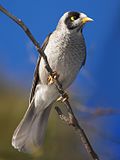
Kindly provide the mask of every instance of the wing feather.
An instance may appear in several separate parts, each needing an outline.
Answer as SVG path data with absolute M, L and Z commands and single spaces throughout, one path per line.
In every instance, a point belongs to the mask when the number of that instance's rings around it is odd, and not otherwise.
M 39 56 L 37 62 L 34 73 L 34 76 L 31 90 L 29 100 L 29 102 L 30 104 L 34 96 L 36 87 L 38 83 L 41 83 L 39 75 L 39 65 L 41 60 L 41 56 Z M 51 33 L 46 37 L 46 38 L 41 48 L 42 50 L 43 51 L 44 51 L 49 41 L 49 40 Z

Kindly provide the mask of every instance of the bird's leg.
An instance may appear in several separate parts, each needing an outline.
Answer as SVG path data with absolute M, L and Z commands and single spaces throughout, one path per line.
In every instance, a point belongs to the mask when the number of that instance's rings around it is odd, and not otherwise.
M 49 75 L 47 79 L 48 83 L 48 85 L 50 85 L 54 83 L 54 80 L 58 78 L 59 76 L 55 70 L 52 74 L 53 75 Z
M 68 100 L 69 97 L 67 93 L 66 92 L 60 96 L 57 100 L 58 103 L 60 101 L 65 102 L 67 100 Z

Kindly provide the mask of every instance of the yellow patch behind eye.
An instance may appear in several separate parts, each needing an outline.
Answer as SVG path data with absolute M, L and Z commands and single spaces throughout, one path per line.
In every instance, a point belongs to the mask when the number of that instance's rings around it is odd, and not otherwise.
M 75 19 L 74 15 L 73 17 L 72 15 L 70 18 L 71 21 L 74 21 Z

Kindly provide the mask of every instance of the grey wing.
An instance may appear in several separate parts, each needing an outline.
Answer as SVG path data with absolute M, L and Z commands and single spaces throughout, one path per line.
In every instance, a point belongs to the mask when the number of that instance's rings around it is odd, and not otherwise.
M 36 87 L 38 83 L 41 83 L 39 75 L 39 65 L 41 60 L 41 56 L 39 56 L 37 62 L 36 67 L 34 72 L 34 76 L 32 86 L 29 99 L 29 104 L 30 104 L 34 96 Z M 46 37 L 46 38 L 41 48 L 42 51 L 44 51 L 48 43 L 51 33 Z
M 82 66 L 84 66 L 86 62 L 86 54 L 85 52 L 84 62 L 83 60 Z

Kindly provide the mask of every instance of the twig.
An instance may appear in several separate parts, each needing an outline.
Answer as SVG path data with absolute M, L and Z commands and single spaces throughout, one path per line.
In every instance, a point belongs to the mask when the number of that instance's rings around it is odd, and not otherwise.
M 85 133 L 81 126 L 79 124 L 76 118 L 74 117 L 74 123 L 70 123 L 72 122 L 69 120 L 70 119 L 66 117 L 62 112 L 59 107 L 55 107 L 56 110 L 61 120 L 65 121 L 67 124 L 73 126 L 78 132 L 79 130 L 79 133 L 81 140 L 84 145 L 84 146 L 87 151 L 92 157 L 94 160 L 99 160 L 99 158 L 95 152 L 94 151 Z M 75 115 L 71 115 L 73 116 Z
M 111 116 L 120 115 L 120 110 L 118 109 L 106 108 L 108 109 L 100 107 L 96 109 L 89 109 L 88 107 L 84 106 L 83 107 L 85 108 L 80 107 L 82 108 L 78 108 L 80 109 L 78 110 L 77 111 L 82 114 L 83 113 L 84 113 L 82 117 L 82 119 L 88 120 L 92 120 L 96 118 L 98 118 L 104 116 Z
M 62 112 L 59 107 L 55 107 L 55 109 L 57 112 L 60 118 L 60 119 L 64 121 L 70 125 L 69 122 L 69 118 L 66 117 Z
M 45 62 L 45 67 L 47 71 L 48 71 L 51 76 L 53 76 L 54 71 L 53 71 L 48 62 L 47 57 L 41 49 L 39 43 L 37 42 L 32 34 L 25 24 L 24 24 L 22 20 L 17 18 L 17 17 L 14 16 L 4 8 L 0 5 L 0 11 L 2 12 L 10 18 L 21 27 L 33 43 L 35 46 L 40 55 L 42 56 Z M 85 133 L 78 123 L 77 119 L 75 117 L 69 102 L 67 98 L 64 102 L 67 108 L 68 113 L 69 117 L 69 123 L 71 119 L 72 120 L 71 123 L 75 128 L 79 129 L 80 133 L 81 141 L 82 139 L 83 144 L 85 147 L 87 151 L 91 156 L 93 159 L 94 160 L 99 160 L 99 159 L 97 155 L 92 148 L 92 147 Z M 54 78 L 54 84 L 63 98 L 65 94 L 66 94 L 58 78 L 58 75 L 55 80 Z

